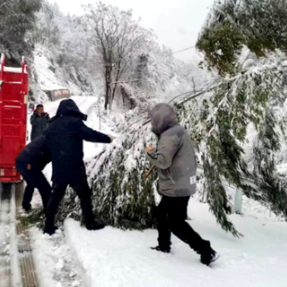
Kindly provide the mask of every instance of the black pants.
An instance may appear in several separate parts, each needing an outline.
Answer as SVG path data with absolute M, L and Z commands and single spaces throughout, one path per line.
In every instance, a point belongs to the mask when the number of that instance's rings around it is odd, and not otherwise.
M 86 180 L 82 182 L 75 184 L 70 184 L 70 185 L 74 190 L 77 194 L 80 199 L 82 211 L 82 213 L 86 226 L 94 223 L 94 217 L 92 209 L 91 196 L 91 191 Z M 66 189 L 69 184 L 62 183 L 54 183 L 53 187 L 53 191 L 51 197 L 49 201 L 48 206 L 46 217 L 46 226 L 54 226 L 55 217 L 58 211 L 59 205 L 65 194 Z
M 159 237 L 158 238 L 159 245 L 168 248 L 171 246 L 171 232 L 175 235 L 180 239 L 187 244 L 198 253 L 201 254 L 206 252 L 210 250 L 210 242 L 202 239 L 199 234 L 195 232 L 192 228 L 186 221 L 186 214 L 188 202 L 190 197 L 181 197 L 175 198 L 171 197 L 163 196 L 157 210 L 158 228 Z
M 24 193 L 22 206 L 26 206 L 31 203 L 35 187 L 39 190 L 42 199 L 43 205 L 45 212 L 46 212 L 47 207 L 51 194 L 51 187 L 46 178 L 42 172 L 38 167 L 31 165 L 31 169 L 28 170 L 28 166 L 27 163 L 21 162 L 16 162 L 16 167 L 19 172 L 20 172 L 27 184 Z

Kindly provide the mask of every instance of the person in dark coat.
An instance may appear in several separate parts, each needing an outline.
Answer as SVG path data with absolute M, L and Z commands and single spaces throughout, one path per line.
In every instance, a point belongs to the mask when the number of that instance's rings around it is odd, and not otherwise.
M 83 121 L 87 120 L 87 116 L 81 113 L 74 101 L 70 99 L 61 102 L 56 115 L 51 121 L 50 125 L 44 133 L 47 138 L 48 147 L 52 155 L 53 175 L 52 173 L 53 191 L 48 206 L 45 229 L 44 232 L 51 235 L 55 232 L 56 228 L 54 224 L 54 220 L 57 212 L 59 204 L 63 198 L 68 184 L 74 189 L 80 199 L 83 217 L 85 222 L 86 228 L 90 230 L 97 230 L 105 227 L 95 221 L 92 209 L 91 196 L 91 191 L 87 182 L 86 169 L 83 160 L 83 140 L 91 142 L 108 143 L 112 143 L 112 138 L 106 135 L 91 129 L 86 126 Z
M 46 140 L 45 136 L 40 136 L 29 144 L 21 151 L 16 160 L 16 167 L 23 177 L 27 184 L 24 193 L 23 199 L 22 206 L 25 211 L 29 211 L 31 208 L 31 202 L 34 190 L 36 188 L 38 189 L 41 195 L 44 209 L 46 213 L 49 198 L 50 200 L 51 193 L 51 187 L 46 178 L 43 174 L 42 171 L 49 162 L 51 162 L 51 155 L 47 146 Z
M 44 112 L 44 108 L 43 105 L 37 105 L 37 107 L 35 111 L 32 115 L 30 119 L 31 124 L 32 126 L 31 139 L 32 141 L 43 134 L 43 133 L 47 128 L 49 123 L 50 117 L 49 119 L 49 114 Z
M 211 247 L 210 242 L 203 239 L 192 228 L 186 221 L 187 213 L 187 207 L 190 196 L 194 194 L 196 190 L 196 161 L 194 147 L 189 135 L 183 127 L 178 123 L 176 115 L 172 108 L 166 104 L 159 104 L 152 109 L 149 114 L 152 125 L 152 131 L 155 133 L 159 140 L 157 149 L 151 146 L 147 147 L 147 159 L 157 168 L 159 176 L 159 193 L 163 196 L 157 210 L 158 231 L 159 235 L 158 240 L 158 246 L 152 249 L 166 253 L 170 253 L 171 241 L 171 232 L 184 242 L 188 244 L 191 248 L 201 255 L 201 263 L 208 265 L 217 259 L 217 254 Z

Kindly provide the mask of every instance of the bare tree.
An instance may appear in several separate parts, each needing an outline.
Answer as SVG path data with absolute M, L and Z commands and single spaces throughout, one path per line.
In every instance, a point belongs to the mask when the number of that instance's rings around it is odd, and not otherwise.
M 134 59 L 144 45 L 148 43 L 148 39 L 152 36 L 151 32 L 144 29 L 139 26 L 139 21 L 134 21 L 132 17 L 132 10 L 126 11 L 122 11 L 116 7 L 110 5 L 108 6 L 101 2 L 98 2 L 95 6 L 90 4 L 85 6 L 86 16 L 84 17 L 88 33 L 91 33 L 91 40 L 100 55 L 103 62 L 102 64 L 105 83 L 105 109 L 111 106 L 116 94 L 118 82 L 122 80 L 123 75 L 129 75 L 128 71 L 132 64 Z

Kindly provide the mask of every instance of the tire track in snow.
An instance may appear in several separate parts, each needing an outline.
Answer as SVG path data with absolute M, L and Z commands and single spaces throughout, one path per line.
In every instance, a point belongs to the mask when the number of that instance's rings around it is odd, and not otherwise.
M 0 181 L 0 287 L 12 287 L 11 269 L 10 246 L 10 201 L 11 195 Z
M 61 286 L 62 287 L 88 287 L 84 282 L 84 273 L 80 266 L 76 257 L 75 257 L 68 244 L 65 235 L 60 229 L 52 236 L 44 235 L 41 230 L 34 227 L 31 231 L 33 251 L 37 273 L 41 274 L 40 283 L 41 287 Z

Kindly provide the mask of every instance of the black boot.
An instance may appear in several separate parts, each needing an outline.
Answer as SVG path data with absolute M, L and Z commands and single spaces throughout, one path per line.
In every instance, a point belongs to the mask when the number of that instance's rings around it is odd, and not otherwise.
M 94 223 L 90 223 L 86 224 L 86 228 L 89 230 L 100 230 L 106 227 L 104 226 L 106 225 L 95 222 L 92 222 Z
M 48 226 L 46 225 L 44 229 L 44 234 L 49 234 L 50 236 L 54 234 L 55 234 L 55 233 L 58 228 L 57 226 L 51 225 L 53 226 Z
M 162 246 L 158 245 L 160 246 L 153 247 L 150 249 L 165 253 L 170 253 L 170 247 L 168 246 Z
M 25 211 L 26 212 L 30 212 L 31 210 L 31 204 L 29 203 L 24 203 L 23 202 L 22 207 Z
M 216 252 L 212 249 L 210 249 L 210 250 L 206 252 L 201 254 L 201 263 L 208 266 L 212 263 L 216 261 L 217 259 L 218 261 L 219 256 L 217 252 Z

